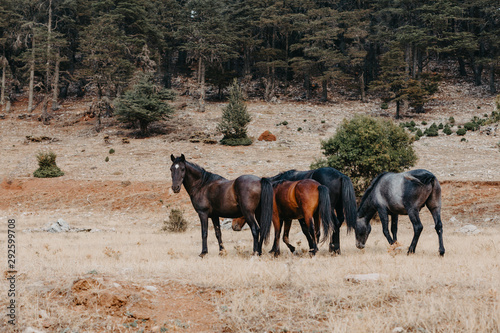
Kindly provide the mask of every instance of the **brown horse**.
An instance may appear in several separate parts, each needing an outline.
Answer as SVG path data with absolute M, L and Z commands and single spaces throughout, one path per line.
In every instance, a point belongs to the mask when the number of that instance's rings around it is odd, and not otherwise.
M 320 220 L 323 227 L 323 239 L 328 238 L 333 229 L 333 222 L 331 218 L 331 208 L 328 188 L 311 179 L 296 181 L 280 181 L 273 183 L 274 194 L 273 213 L 273 224 L 275 231 L 275 238 L 273 246 L 270 252 L 274 254 L 276 258 L 280 253 L 279 240 L 281 232 L 282 222 L 284 222 L 284 229 L 283 240 L 293 254 L 295 247 L 291 245 L 288 238 L 292 219 L 300 219 L 302 230 L 308 241 L 311 255 L 313 255 L 318 251 L 317 242 L 320 235 Z M 232 229 L 238 232 L 242 228 L 246 221 L 244 218 L 233 219 Z
M 270 232 L 272 216 L 273 190 L 271 183 L 268 179 L 250 175 L 244 175 L 232 180 L 228 180 L 216 174 L 208 172 L 203 168 L 186 160 L 183 154 L 179 157 L 171 156 L 172 164 L 171 168 L 172 186 L 174 193 L 179 193 L 183 184 L 190 197 L 193 206 L 200 217 L 202 237 L 202 247 L 201 258 L 207 254 L 208 218 L 212 220 L 219 245 L 219 254 L 224 254 L 225 250 L 223 245 L 219 217 L 225 217 L 233 218 L 243 216 L 247 219 L 254 239 L 253 250 L 255 254 L 261 255 L 263 241 L 267 240 Z

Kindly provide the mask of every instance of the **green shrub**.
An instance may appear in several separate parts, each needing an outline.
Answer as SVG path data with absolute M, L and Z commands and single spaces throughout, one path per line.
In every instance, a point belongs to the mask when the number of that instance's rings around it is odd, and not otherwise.
M 470 131 L 476 131 L 481 126 L 478 123 L 474 122 L 468 122 L 464 124 L 464 129 Z
M 427 125 L 427 122 L 426 121 L 422 121 L 421 123 L 423 126 Z
M 452 131 L 449 125 L 450 124 L 446 124 L 443 129 L 443 133 L 447 135 L 451 135 L 452 133 Z
M 105 162 L 109 162 L 109 157 L 107 156 L 106 155 Z
M 444 127 L 444 126 L 441 122 L 438 126 L 438 129 L 443 129 Z
M 454 125 L 455 124 L 455 120 L 453 116 L 450 116 L 448 120 L 451 125 Z
M 464 136 L 466 134 L 467 130 L 464 128 L 459 128 L 456 133 L 456 134 L 460 136 Z
M 231 146 L 248 146 L 252 144 L 252 140 L 250 138 L 246 137 L 247 138 L 225 138 L 221 139 L 220 143 L 224 145 Z
M 109 151 L 109 154 L 114 154 L 115 152 L 115 151 L 112 147 Z
M 244 102 L 242 91 L 235 78 L 230 88 L 229 104 L 223 108 L 222 119 L 217 126 L 217 130 L 224 135 L 220 143 L 224 145 L 236 146 L 239 145 L 249 145 L 253 142 L 247 137 L 247 127 L 251 120 L 251 117 Z
M 183 215 L 183 211 L 179 209 L 171 209 L 168 221 L 164 221 L 164 225 L 162 228 L 163 231 L 178 232 L 184 232 L 187 230 L 187 226 L 188 224 Z
M 321 159 L 312 164 L 313 168 L 324 166 L 329 166 L 337 169 L 350 177 L 357 191 L 364 191 L 374 177 L 384 171 L 400 172 L 414 165 L 417 158 L 412 146 L 414 140 L 410 134 L 390 120 L 381 119 L 359 115 L 350 120 L 344 120 L 337 130 L 335 135 L 327 140 L 320 143 L 326 159 Z
M 415 136 L 420 138 L 421 137 L 424 135 L 421 129 L 418 129 L 416 132 Z
M 383 102 L 380 107 L 381 109 L 386 110 L 388 109 L 388 103 L 384 102 Z
M 429 137 L 433 137 L 438 136 L 438 127 L 434 122 L 431 126 L 424 131 L 424 134 Z
M 41 178 L 50 178 L 62 176 L 65 174 L 61 170 L 56 164 L 56 159 L 57 155 L 51 151 L 47 152 L 40 152 L 36 155 L 39 167 L 34 173 L 34 177 Z

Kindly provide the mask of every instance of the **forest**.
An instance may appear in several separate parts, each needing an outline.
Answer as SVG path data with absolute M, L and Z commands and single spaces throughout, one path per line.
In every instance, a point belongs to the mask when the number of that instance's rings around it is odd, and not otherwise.
M 424 112 L 424 104 L 436 90 L 442 77 L 462 78 L 477 85 L 487 85 L 489 92 L 495 94 L 498 86 L 496 77 L 500 69 L 500 6 L 497 0 L 448 0 L 426 1 L 396 0 L 344 0 L 324 1 L 270 0 L 1 0 L 0 5 L 0 32 L 1 104 L 13 102 L 21 95 L 29 97 L 28 112 L 42 101 L 56 111 L 59 99 L 90 94 L 113 99 L 129 89 L 137 72 L 149 72 L 164 88 L 170 88 L 183 78 L 194 79 L 198 87 L 189 93 L 198 98 L 200 111 L 204 111 L 206 98 L 222 98 L 224 90 L 236 77 L 249 96 L 269 101 L 276 97 L 290 97 L 296 100 L 328 100 L 328 91 L 336 91 L 347 98 L 364 100 L 367 94 L 376 94 L 384 103 L 395 102 L 398 110 L 401 102 L 406 102 L 416 112 Z M 294 96 L 286 96 L 289 86 L 296 87 Z

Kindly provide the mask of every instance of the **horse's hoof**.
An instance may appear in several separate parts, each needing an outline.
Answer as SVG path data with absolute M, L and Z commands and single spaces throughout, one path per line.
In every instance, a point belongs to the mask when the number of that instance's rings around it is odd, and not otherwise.
M 200 253 L 199 257 L 204 258 L 205 255 L 206 257 L 207 253 L 208 252 L 204 252 Z
M 219 251 L 219 256 L 226 256 L 227 255 L 227 251 L 224 249 L 223 249 Z
M 443 250 L 444 251 L 440 251 L 439 254 L 441 257 L 444 257 L 445 251 Z

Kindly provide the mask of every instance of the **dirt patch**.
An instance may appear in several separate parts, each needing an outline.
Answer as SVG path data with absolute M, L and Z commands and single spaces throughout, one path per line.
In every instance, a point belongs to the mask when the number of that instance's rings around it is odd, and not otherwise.
M 74 281 L 65 287 L 45 288 L 44 299 L 52 305 L 54 311 L 50 314 L 42 312 L 40 316 L 40 326 L 50 331 L 62 331 L 70 324 L 74 327 L 74 323 L 67 323 L 55 314 L 59 308 L 73 311 L 72 320 L 77 322 L 77 318 L 99 318 L 106 317 L 105 321 L 88 321 L 79 327 L 82 331 L 112 331 L 116 332 L 125 331 L 164 332 L 168 331 L 199 332 L 224 332 L 224 325 L 217 316 L 214 306 L 214 298 L 220 296 L 216 291 L 170 281 L 162 283 L 146 284 L 120 280 L 116 280 L 110 277 L 88 275 Z

